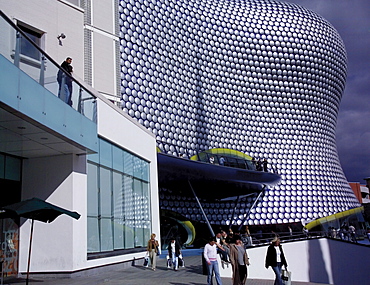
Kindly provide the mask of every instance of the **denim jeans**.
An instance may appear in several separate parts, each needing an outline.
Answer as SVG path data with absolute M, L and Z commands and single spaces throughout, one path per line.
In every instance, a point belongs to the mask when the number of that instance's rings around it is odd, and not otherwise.
M 212 277 L 212 273 L 214 272 L 217 285 L 222 285 L 222 281 L 221 280 L 219 271 L 218 262 L 216 261 L 211 261 L 211 264 L 207 264 L 208 266 L 208 272 L 207 283 L 208 285 L 212 285 L 213 283 Z
M 72 94 L 71 93 L 72 87 L 67 85 L 68 84 L 62 84 L 64 85 L 60 86 L 58 94 L 58 97 L 64 101 L 66 103 L 71 106 L 72 106 L 72 102 L 71 98 Z
M 174 269 L 178 269 L 178 257 L 176 257 L 176 255 L 173 251 L 172 253 L 172 264 Z
M 280 261 L 279 263 L 278 261 L 277 266 L 273 267 L 272 268 L 276 276 L 275 280 L 274 285 L 284 285 L 284 284 L 281 277 L 282 265 Z

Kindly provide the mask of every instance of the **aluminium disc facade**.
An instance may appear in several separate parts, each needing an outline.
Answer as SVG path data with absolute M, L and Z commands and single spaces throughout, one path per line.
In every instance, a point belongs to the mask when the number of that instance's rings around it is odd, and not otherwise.
M 232 0 L 228 1 L 204 0 L 120 0 L 122 108 L 127 113 L 156 134 L 157 138 L 165 143 L 166 151 L 191 155 L 198 151 L 214 148 L 228 148 L 238 150 L 257 158 L 265 158 L 278 170 L 282 177 L 280 185 L 270 189 L 249 215 L 248 224 L 265 224 L 294 222 L 322 217 L 359 205 L 343 174 L 338 157 L 335 141 L 335 129 L 340 100 L 344 89 L 346 74 L 346 54 L 344 45 L 337 31 L 322 17 L 298 5 L 266 0 Z

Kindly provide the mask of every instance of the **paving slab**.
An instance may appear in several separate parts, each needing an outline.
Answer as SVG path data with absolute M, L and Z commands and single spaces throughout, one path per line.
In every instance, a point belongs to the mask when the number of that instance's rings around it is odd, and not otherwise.
M 178 271 L 167 268 L 165 258 L 159 258 L 157 261 L 157 268 L 154 272 L 151 268 L 143 267 L 141 260 L 136 261 L 134 266 L 118 269 L 108 269 L 98 274 L 81 277 L 63 278 L 36 278 L 31 276 L 29 285 L 143 285 L 147 284 L 154 285 L 207 285 L 207 276 L 203 274 L 202 262 L 200 254 L 193 256 L 184 256 L 186 267 L 180 267 Z M 248 279 L 245 285 L 274 285 L 274 280 Z M 20 279 L 5 281 L 4 284 L 15 285 L 25 285 L 25 278 Z M 328 285 L 323 283 L 292 282 L 292 285 Z M 232 278 L 222 278 L 223 285 L 232 285 Z

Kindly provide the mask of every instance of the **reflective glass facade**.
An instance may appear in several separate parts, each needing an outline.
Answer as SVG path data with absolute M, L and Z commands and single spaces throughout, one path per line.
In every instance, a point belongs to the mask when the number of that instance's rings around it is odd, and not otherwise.
M 266 158 L 281 173 L 282 181 L 279 186 L 269 190 L 249 215 L 249 224 L 264 224 L 296 222 L 318 218 L 355 207 L 358 203 L 345 178 L 339 161 L 335 143 L 335 129 L 337 115 L 346 77 L 346 51 L 342 40 L 333 26 L 320 16 L 298 5 L 266 0 L 204 1 L 146 0 L 140 1 L 126 0 L 120 2 L 122 103 L 124 111 L 156 134 L 158 139 L 168 143 L 167 151 L 193 154 L 198 151 L 214 148 L 226 148 L 238 150 L 256 158 Z
M 149 163 L 142 159 L 100 138 L 99 143 L 99 154 L 88 155 L 88 207 L 87 218 L 88 240 L 88 253 L 108 252 L 120 249 L 128 249 L 146 246 L 146 242 L 151 232 L 150 197 L 149 178 Z

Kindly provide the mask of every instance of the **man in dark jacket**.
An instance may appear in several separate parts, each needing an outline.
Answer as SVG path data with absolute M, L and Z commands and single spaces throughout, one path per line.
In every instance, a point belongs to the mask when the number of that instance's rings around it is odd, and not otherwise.
M 181 253 L 181 247 L 179 243 L 177 242 L 175 238 L 171 238 L 170 242 L 168 245 L 168 254 L 171 261 L 172 259 L 172 264 L 175 271 L 179 270 L 178 269 L 179 263 L 179 257 Z
M 72 62 L 72 58 L 68 57 L 67 57 L 65 61 L 61 64 L 62 69 L 59 70 L 57 75 L 57 79 L 59 86 L 59 88 L 58 97 L 65 101 L 68 105 L 72 106 L 72 77 L 73 68 L 71 64 Z

